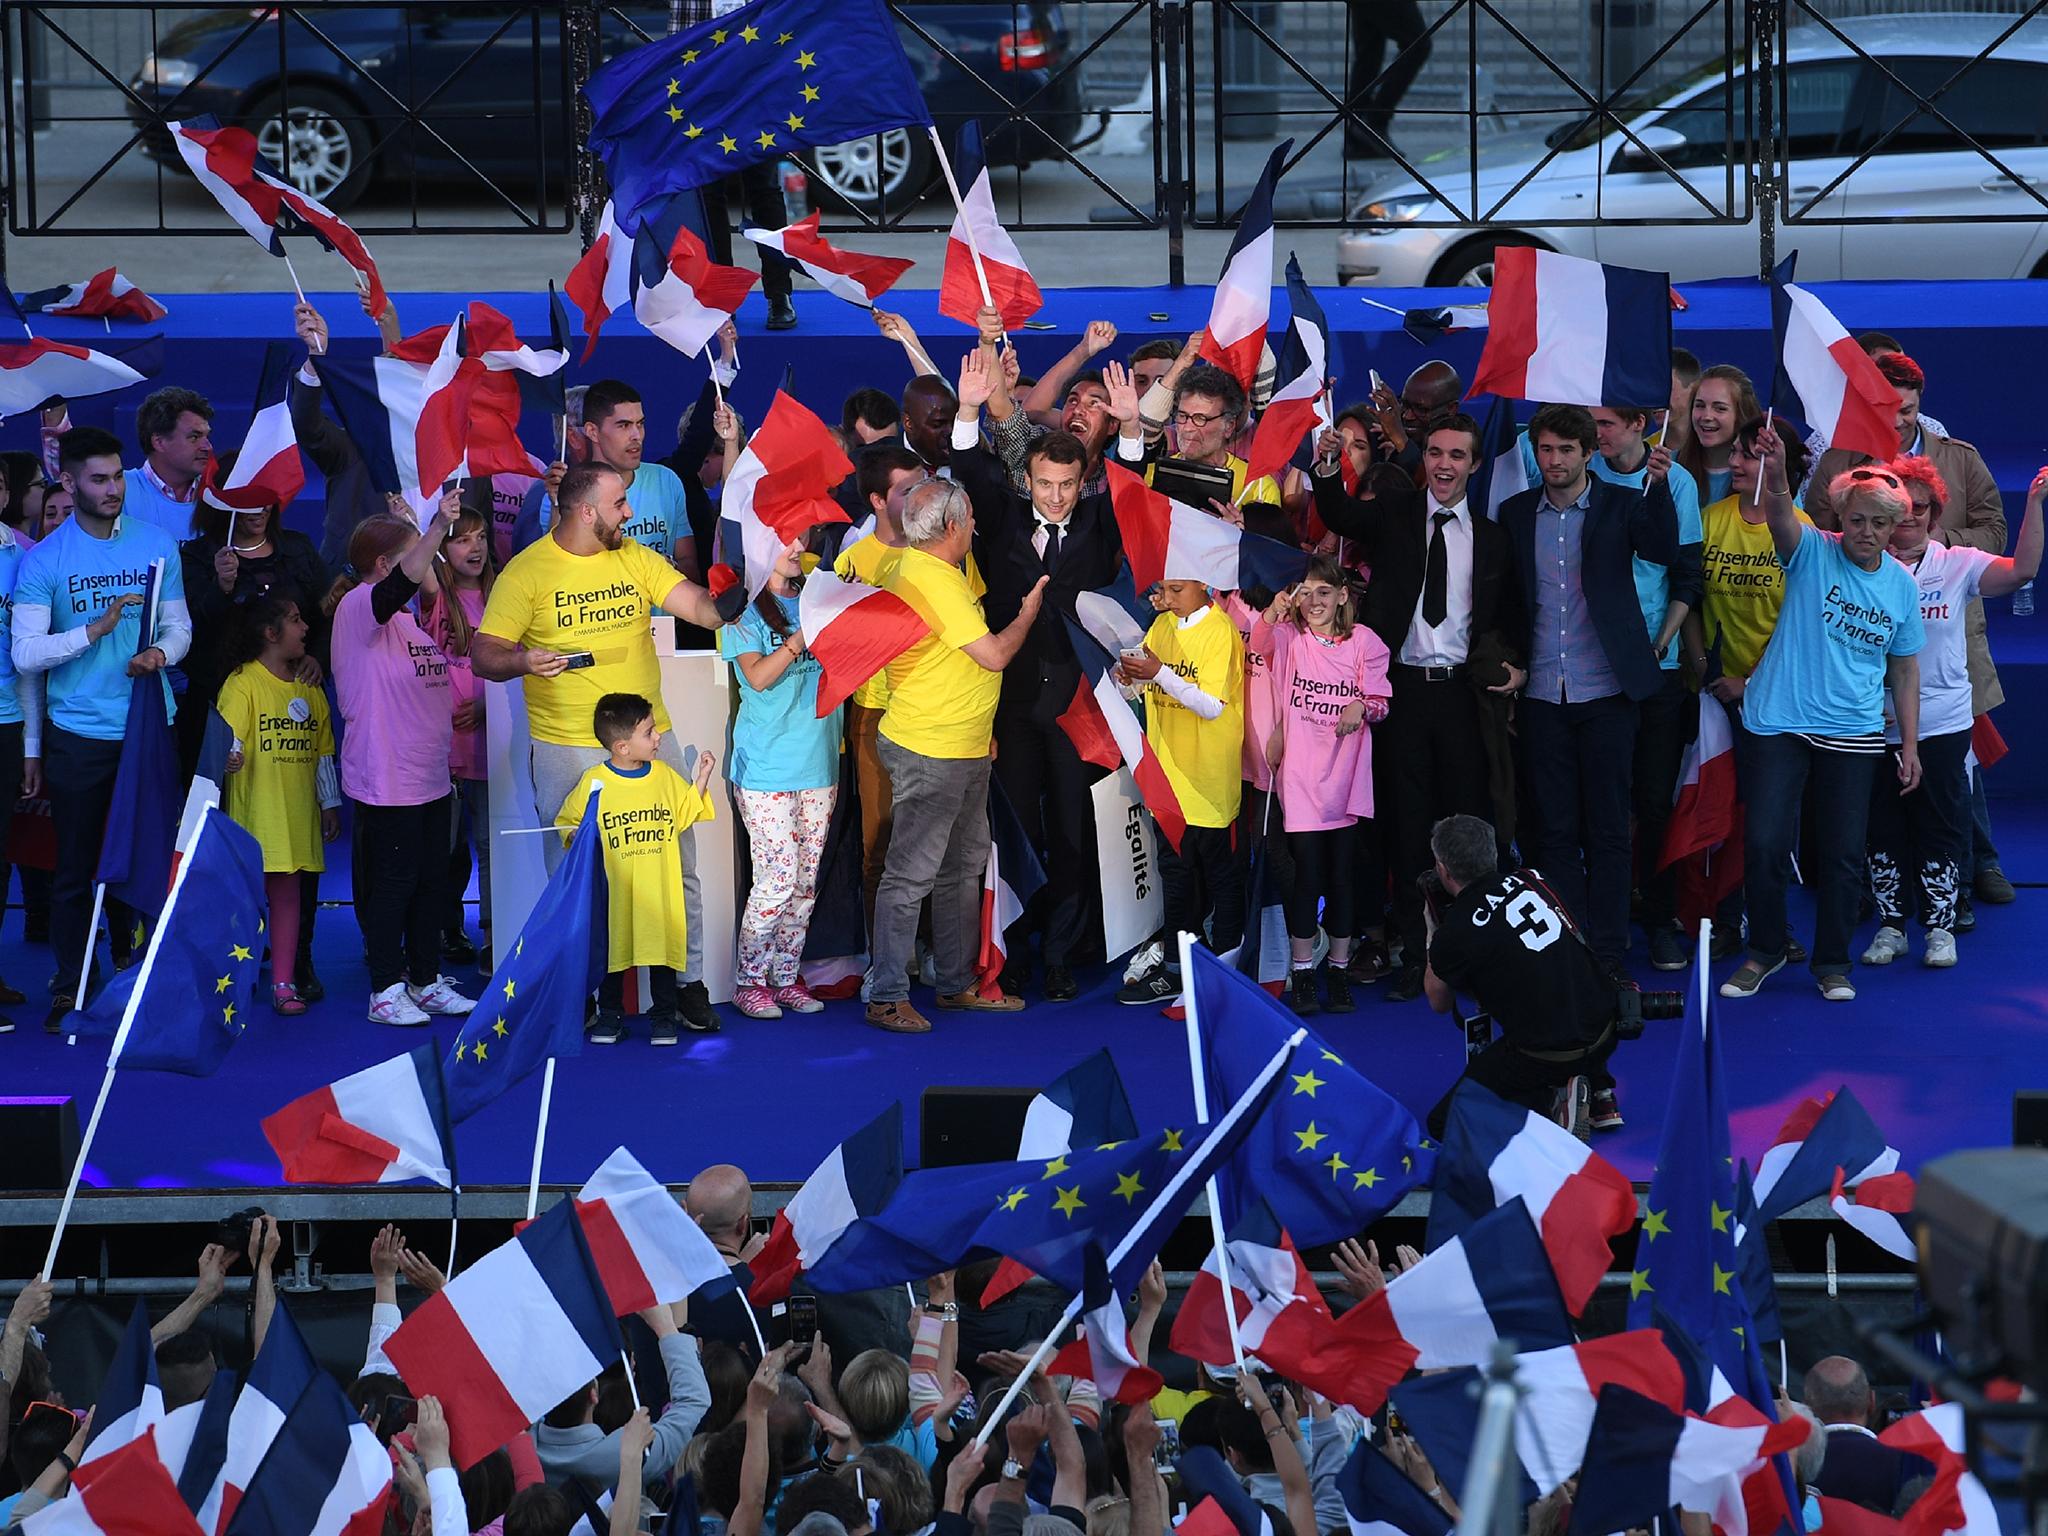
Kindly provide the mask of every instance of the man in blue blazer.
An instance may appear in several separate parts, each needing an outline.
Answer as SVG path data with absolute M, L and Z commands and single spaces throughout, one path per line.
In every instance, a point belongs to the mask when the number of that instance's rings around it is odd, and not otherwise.
M 1666 565 L 1678 558 L 1676 511 L 1662 475 L 1638 491 L 1592 477 L 1588 466 L 1598 442 L 1591 412 L 1576 405 L 1547 405 L 1538 411 L 1528 430 L 1543 483 L 1504 502 L 1500 512 L 1528 620 L 1526 690 L 1517 710 L 1525 787 L 1525 854 L 1580 919 L 1595 954 L 1617 974 L 1623 974 L 1629 933 L 1631 774 L 1638 703 L 1658 692 L 1661 670 L 1634 586 L 1631 556 Z

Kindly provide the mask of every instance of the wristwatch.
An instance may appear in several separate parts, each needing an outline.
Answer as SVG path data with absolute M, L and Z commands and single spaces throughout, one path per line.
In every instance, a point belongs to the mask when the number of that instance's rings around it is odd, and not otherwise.
M 946 1321 L 957 1321 L 960 1315 L 957 1302 L 936 1303 L 928 1301 L 922 1305 L 925 1312 L 942 1317 Z
M 1001 1468 L 1001 1477 L 1007 1481 L 1021 1481 L 1027 1476 L 1027 1466 L 1013 1457 L 1008 1457 Z

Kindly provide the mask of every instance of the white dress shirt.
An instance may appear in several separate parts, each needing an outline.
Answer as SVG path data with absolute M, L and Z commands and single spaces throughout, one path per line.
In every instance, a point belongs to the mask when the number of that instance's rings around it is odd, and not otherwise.
M 1423 619 L 1423 598 L 1420 594 L 1397 660 L 1415 667 L 1460 665 L 1468 660 L 1473 591 L 1474 543 L 1471 515 L 1466 498 L 1449 507 L 1441 506 L 1432 496 L 1426 502 L 1423 538 L 1425 589 L 1429 547 L 1433 540 L 1436 514 L 1449 511 L 1453 518 L 1443 526 L 1446 549 L 1446 610 L 1443 622 L 1432 627 Z

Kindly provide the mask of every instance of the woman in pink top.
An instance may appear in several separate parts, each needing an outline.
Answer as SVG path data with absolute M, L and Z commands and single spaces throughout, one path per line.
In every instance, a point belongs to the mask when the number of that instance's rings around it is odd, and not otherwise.
M 359 523 L 348 544 L 351 575 L 330 594 L 333 618 L 331 649 L 338 707 L 344 723 L 340 754 L 342 787 L 354 802 L 355 890 L 371 975 L 370 1021 L 395 1025 L 424 1025 L 433 1014 L 461 1015 L 475 1007 L 439 970 L 450 840 L 452 708 L 447 658 L 413 613 L 418 597 L 435 593 L 434 557 L 458 514 L 458 496 L 451 491 L 423 535 L 405 519 L 381 514 Z
M 1358 601 L 1342 567 L 1326 555 L 1313 560 L 1301 585 L 1278 598 L 1254 627 L 1251 643 L 1271 655 L 1271 689 L 1279 723 L 1266 747 L 1296 868 L 1286 909 L 1292 952 L 1290 1003 L 1298 1013 L 1350 1010 L 1352 1004 L 1346 971 L 1356 930 L 1357 822 L 1373 815 L 1369 726 L 1386 716 L 1389 695 L 1387 647 L 1356 620 Z M 1319 908 L 1330 940 L 1325 1002 L 1318 1000 L 1313 959 Z
M 447 887 L 448 909 L 444 925 L 443 956 L 458 963 L 474 960 L 476 952 L 464 929 L 463 900 L 474 860 L 478 881 L 480 927 L 488 947 L 491 927 L 488 790 L 482 684 L 474 675 L 469 658 L 470 642 L 483 613 L 495 574 L 490 518 L 483 509 L 464 505 L 437 556 L 435 572 L 439 589 L 428 610 L 426 626 L 447 657 L 454 727 L 449 763 L 454 782 L 454 831 Z M 471 481 L 480 490 L 488 490 L 488 483 Z

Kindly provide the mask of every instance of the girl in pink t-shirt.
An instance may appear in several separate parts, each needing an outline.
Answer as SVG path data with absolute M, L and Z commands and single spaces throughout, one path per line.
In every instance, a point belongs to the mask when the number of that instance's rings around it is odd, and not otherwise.
M 483 613 L 495 574 L 490 522 L 483 511 L 467 505 L 460 512 L 434 563 L 440 589 L 428 610 L 426 626 L 447 657 L 452 709 L 452 735 L 449 764 L 454 781 L 454 835 L 448 879 L 448 914 L 444 922 L 444 956 L 459 963 L 475 959 L 475 949 L 465 932 L 463 902 L 473 864 L 478 878 L 479 922 L 488 946 L 491 926 L 488 791 L 482 686 L 473 673 L 469 658 L 470 642 Z
M 1320 1011 L 1312 959 L 1319 918 L 1329 937 L 1327 1007 L 1348 1012 L 1352 1003 L 1345 973 L 1358 927 L 1356 909 L 1357 823 L 1373 814 L 1369 725 L 1385 718 L 1388 705 L 1388 650 L 1375 634 L 1356 620 L 1358 599 L 1341 566 L 1325 555 L 1312 561 L 1302 584 L 1277 599 L 1254 627 L 1251 643 L 1271 655 L 1271 690 L 1278 724 L 1266 748 L 1296 869 L 1286 910 L 1292 955 L 1289 1002 L 1300 1014 Z

